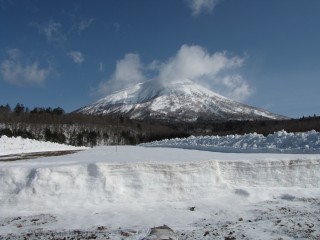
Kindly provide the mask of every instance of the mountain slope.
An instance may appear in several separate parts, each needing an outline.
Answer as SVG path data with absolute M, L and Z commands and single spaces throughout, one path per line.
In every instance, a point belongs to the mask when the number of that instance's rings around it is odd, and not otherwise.
M 112 114 L 123 115 L 133 119 L 149 120 L 178 121 L 182 121 L 191 122 L 199 119 L 208 120 L 243 120 L 266 119 L 283 119 L 285 117 L 271 113 L 267 111 L 257 108 L 248 106 L 228 99 L 212 91 L 191 82 L 192 81 L 177 82 L 164 85 L 156 81 L 148 81 L 123 90 L 117 91 L 98 101 L 92 104 L 79 109 L 76 111 L 85 114 L 104 115 L 108 115 Z

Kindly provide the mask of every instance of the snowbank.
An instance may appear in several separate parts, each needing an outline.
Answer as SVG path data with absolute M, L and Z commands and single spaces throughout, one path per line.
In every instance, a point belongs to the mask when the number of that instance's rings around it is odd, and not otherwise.
M 298 133 L 288 133 L 284 130 L 265 136 L 256 133 L 241 135 L 230 135 L 221 137 L 219 136 L 202 136 L 196 137 L 192 136 L 187 138 L 180 138 L 152 142 L 143 144 L 140 146 L 151 147 L 165 147 L 176 148 L 193 149 L 219 152 L 242 153 L 316 153 L 320 153 L 320 133 L 313 130 L 308 132 Z
M 17 202 L 20 207 L 27 201 L 28 205 L 34 202 L 36 207 L 42 202 L 56 206 L 60 204 L 73 205 L 77 203 L 83 206 L 87 203 L 104 204 L 134 202 L 145 202 L 180 201 L 204 198 L 215 198 L 222 194 L 238 189 L 240 195 L 249 194 L 252 198 L 255 194 L 248 189 L 255 188 L 320 188 L 320 156 L 316 154 L 309 155 L 257 154 L 229 154 L 190 150 L 163 148 L 149 148 L 129 146 L 118 147 L 117 152 L 114 146 L 98 147 L 74 154 L 56 157 L 35 159 L 26 161 L 6 162 L 0 163 L 0 205 Z
M 5 136 L 1 136 L 0 141 L 0 156 L 2 155 L 19 154 L 24 153 L 41 152 L 58 151 L 79 150 L 88 149 L 85 147 L 78 147 L 67 145 L 49 142 L 39 141 L 38 140 L 26 139 L 19 137 L 8 137 L 4 135 Z

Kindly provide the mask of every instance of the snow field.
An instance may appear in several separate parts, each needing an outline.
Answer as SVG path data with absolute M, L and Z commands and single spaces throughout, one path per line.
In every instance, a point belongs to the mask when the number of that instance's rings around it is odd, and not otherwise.
M 175 148 L 194 149 L 210 151 L 222 152 L 245 153 L 320 153 L 320 133 L 313 130 L 308 132 L 298 133 L 288 133 L 283 130 L 282 131 L 276 132 L 265 137 L 261 134 L 254 133 L 252 134 L 219 136 L 204 136 L 183 138 L 169 139 L 142 144 L 140 145 L 147 147 L 166 147 Z

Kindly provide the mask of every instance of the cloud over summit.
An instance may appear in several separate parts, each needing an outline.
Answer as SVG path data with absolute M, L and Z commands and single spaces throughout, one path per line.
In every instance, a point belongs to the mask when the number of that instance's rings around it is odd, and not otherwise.
M 129 53 L 124 56 L 124 58 L 117 61 L 115 70 L 111 77 L 106 81 L 99 84 L 97 92 L 100 94 L 107 94 L 112 92 L 123 88 L 132 86 L 140 82 L 146 81 L 146 77 L 144 75 L 142 70 L 143 66 L 141 62 L 138 54 Z
M 244 59 L 237 56 L 230 56 L 225 52 L 218 52 L 211 54 L 205 49 L 197 45 L 182 45 L 176 54 L 163 62 L 156 60 L 149 64 L 143 65 L 138 54 L 129 53 L 125 55 L 123 59 L 119 60 L 116 65 L 116 69 L 110 78 L 105 81 L 100 83 L 98 87 L 98 93 L 103 94 L 108 94 L 113 91 L 132 86 L 138 83 L 148 80 L 157 81 L 164 85 L 176 82 L 192 81 L 198 84 L 203 85 L 223 95 L 236 100 L 244 100 L 252 94 L 252 88 L 249 84 L 240 74 L 236 73 L 237 69 L 241 68 L 244 63 Z M 152 74 L 152 79 L 148 78 Z
M 195 81 L 200 80 L 205 77 L 209 77 L 214 78 L 220 71 L 242 66 L 243 59 L 236 57 L 228 57 L 225 52 L 219 52 L 212 54 L 208 53 L 205 49 L 199 46 L 195 45 L 182 45 L 177 54 L 159 67 L 159 74 L 158 78 L 163 82 L 170 81 L 170 82 L 177 81 L 182 81 L 186 79 Z

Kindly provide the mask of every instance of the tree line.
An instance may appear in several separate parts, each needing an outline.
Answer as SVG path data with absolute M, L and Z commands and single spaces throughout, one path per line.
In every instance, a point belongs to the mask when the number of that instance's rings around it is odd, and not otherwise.
M 120 115 L 116 116 L 100 116 L 86 115 L 78 113 L 67 113 L 60 107 L 55 108 L 47 107 L 36 107 L 31 109 L 18 102 L 15 107 L 11 109 L 10 105 L 0 105 L 0 136 L 5 135 L 9 137 L 14 136 L 19 136 L 27 138 L 68 144 L 78 146 L 92 146 L 101 145 L 126 144 L 133 145 L 145 142 L 167 138 L 189 136 L 187 134 L 159 124 L 147 123 L 131 120 Z
M 0 114 L 10 113 L 12 112 L 16 114 L 26 113 L 35 114 L 39 113 L 40 114 L 46 113 L 49 114 L 57 115 L 61 115 L 65 114 L 65 111 L 61 108 L 60 107 L 54 108 L 53 109 L 50 107 L 45 108 L 43 107 L 36 107 L 30 111 L 29 108 L 24 106 L 23 104 L 17 103 L 13 110 L 11 108 L 9 104 L 4 105 L 0 105 Z

